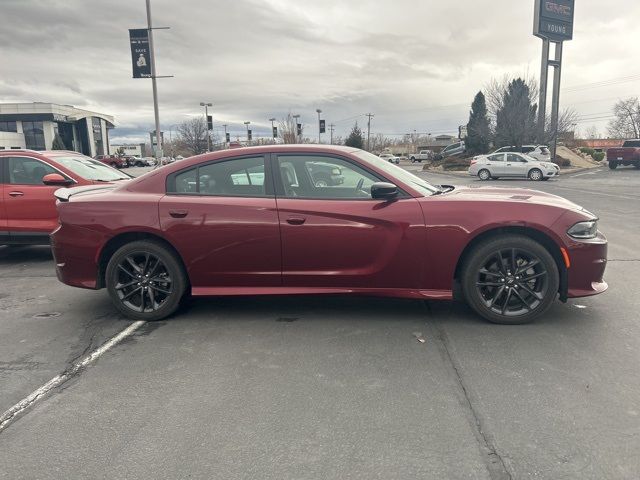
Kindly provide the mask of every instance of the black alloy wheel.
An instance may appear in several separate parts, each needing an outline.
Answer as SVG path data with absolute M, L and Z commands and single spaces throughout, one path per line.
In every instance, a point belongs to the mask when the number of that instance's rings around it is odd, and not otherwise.
M 138 241 L 126 245 L 120 248 L 111 259 L 107 267 L 106 278 L 108 291 L 115 306 L 125 315 L 130 318 L 140 320 L 158 320 L 167 316 L 174 312 L 177 308 L 185 290 L 185 276 L 180 265 L 172 253 L 160 244 L 152 241 Z
M 546 311 L 556 297 L 559 285 L 559 277 L 558 268 L 552 256 L 544 247 L 530 238 L 516 235 L 509 235 L 480 245 L 472 252 L 465 265 L 462 281 L 465 297 L 474 310 L 491 322 L 506 324 L 519 324 L 531 321 Z

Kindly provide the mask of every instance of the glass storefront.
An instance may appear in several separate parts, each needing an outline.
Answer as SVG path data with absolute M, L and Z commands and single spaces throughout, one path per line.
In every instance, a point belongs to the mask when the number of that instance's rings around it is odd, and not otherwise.
M 28 121 L 23 121 L 22 123 L 23 131 L 25 139 L 25 144 L 27 149 L 38 150 L 44 150 L 46 149 L 44 136 L 43 123 L 42 121 L 36 121 L 32 122 Z
M 92 117 L 92 126 L 96 155 L 104 155 L 104 147 L 102 139 L 102 128 L 101 119 L 97 117 Z

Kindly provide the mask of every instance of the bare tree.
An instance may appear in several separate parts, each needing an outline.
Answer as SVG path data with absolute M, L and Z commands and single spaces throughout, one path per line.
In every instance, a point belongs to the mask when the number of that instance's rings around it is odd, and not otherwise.
M 614 107 L 613 112 L 615 116 L 609 123 L 608 130 L 609 135 L 614 138 L 640 138 L 640 101 L 637 96 L 617 101 Z
M 593 125 L 585 130 L 585 137 L 588 139 L 596 139 L 600 138 L 600 134 L 597 127 Z
M 493 78 L 486 84 L 482 90 L 485 95 L 488 113 L 494 124 L 497 116 L 497 112 L 504 108 L 505 93 L 508 89 L 510 84 L 515 79 L 506 73 L 501 79 Z M 528 100 L 531 105 L 537 105 L 539 98 L 539 91 L 538 80 L 533 76 L 529 74 L 517 77 L 522 79 L 528 88 Z
M 386 148 L 392 145 L 393 141 L 381 133 L 371 135 L 370 140 L 370 151 L 381 151 Z
M 206 152 L 207 148 L 207 137 L 208 131 L 204 119 L 201 117 L 194 117 L 181 123 L 177 129 L 178 134 L 177 143 L 179 145 L 193 154 L 196 155 Z
M 296 119 L 289 113 L 286 118 L 282 119 L 279 123 L 279 130 L 278 134 L 285 144 L 293 144 L 300 143 L 300 139 L 303 132 L 299 136 L 298 133 Z M 302 125 L 301 130 L 305 129 Z
M 566 108 L 559 113 L 557 132 L 558 136 L 568 132 L 573 131 L 577 123 L 578 115 L 574 109 L 570 108 Z M 549 144 L 553 142 L 555 134 L 551 124 L 551 117 L 547 115 L 545 123 L 545 134 L 541 142 Z

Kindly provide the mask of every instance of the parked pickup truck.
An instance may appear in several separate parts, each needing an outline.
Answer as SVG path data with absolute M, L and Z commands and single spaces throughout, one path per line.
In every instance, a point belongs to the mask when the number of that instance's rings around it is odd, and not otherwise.
M 410 155 L 409 158 L 410 159 L 412 163 L 418 162 L 422 162 L 424 160 L 432 160 L 434 156 L 433 152 L 429 150 L 421 150 L 419 153 Z
M 606 153 L 606 156 L 610 170 L 618 167 L 618 165 L 625 165 L 623 166 L 633 165 L 637 168 L 640 168 L 640 139 L 635 139 L 633 140 L 627 140 L 624 142 L 622 147 L 614 148 L 609 148 Z
M 111 166 L 111 167 L 120 169 L 121 168 L 125 168 L 129 166 L 128 162 L 123 158 L 113 155 L 98 155 L 93 158 L 99 161 L 106 164 Z

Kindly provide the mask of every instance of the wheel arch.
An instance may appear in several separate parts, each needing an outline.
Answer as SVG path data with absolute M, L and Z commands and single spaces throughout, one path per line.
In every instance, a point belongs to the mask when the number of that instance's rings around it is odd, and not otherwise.
M 184 260 L 178 251 L 171 243 L 161 236 L 157 234 L 145 231 L 128 231 L 116 235 L 108 240 L 100 250 L 97 262 L 98 267 L 97 272 L 96 289 L 105 288 L 105 279 L 107 266 L 114 253 L 122 246 L 135 241 L 144 240 L 151 240 L 161 244 L 173 253 L 181 266 L 184 272 L 187 283 L 187 289 L 191 286 L 188 272 Z
M 496 227 L 479 233 L 470 240 L 464 248 L 458 259 L 454 272 L 454 283 L 459 281 L 462 269 L 468 257 L 475 247 L 481 243 L 493 237 L 497 237 L 507 234 L 517 234 L 528 237 L 542 245 L 552 256 L 558 268 L 560 280 L 559 285 L 560 301 L 566 301 L 568 290 L 568 271 L 559 245 L 551 236 L 539 229 L 529 226 L 505 226 L 503 227 Z

